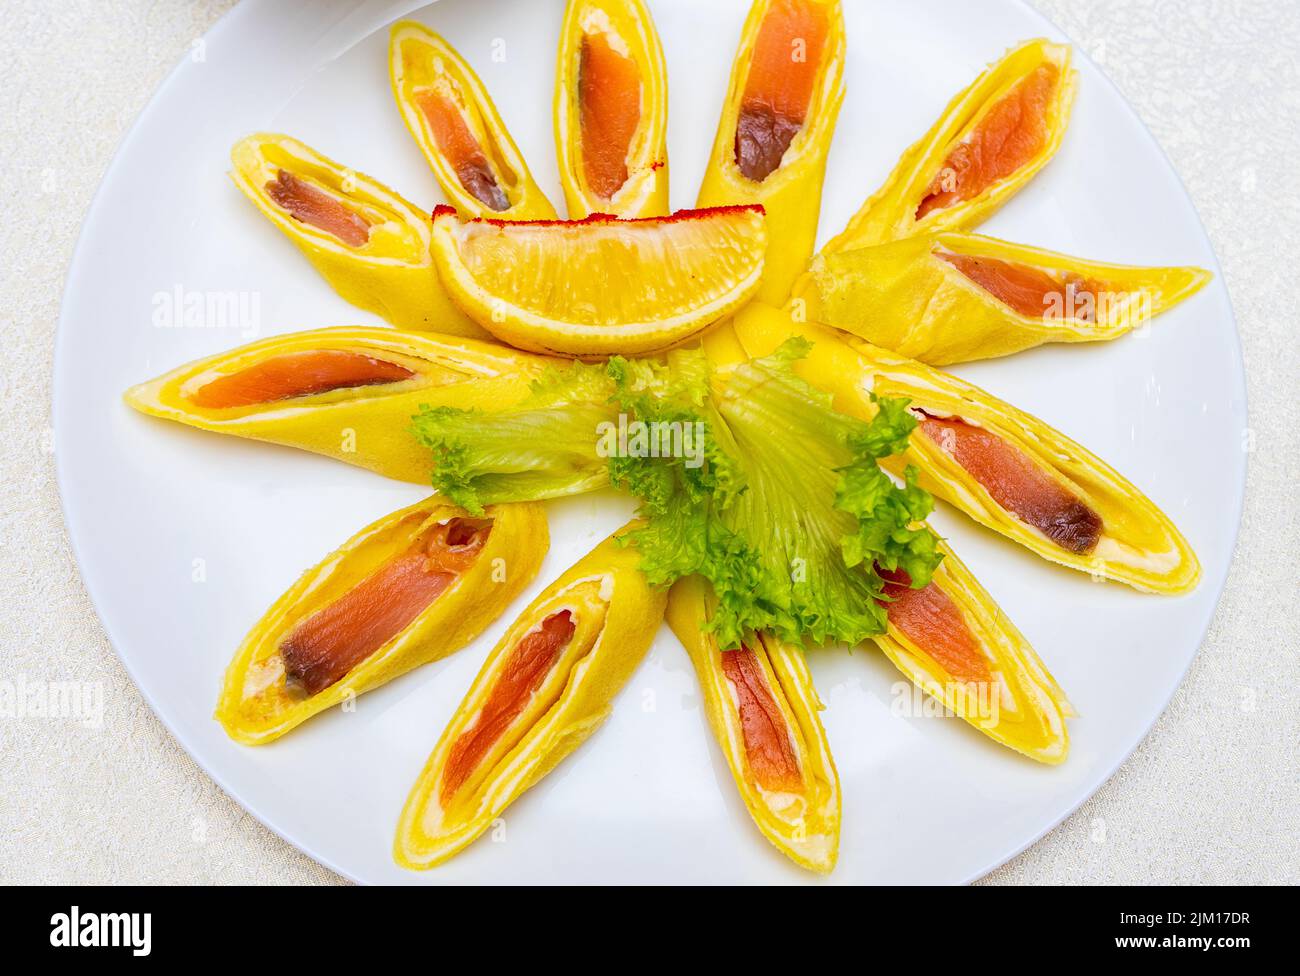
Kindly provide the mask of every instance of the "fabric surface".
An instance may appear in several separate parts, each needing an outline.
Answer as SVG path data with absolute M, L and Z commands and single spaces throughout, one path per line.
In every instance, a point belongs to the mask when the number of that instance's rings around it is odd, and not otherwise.
M 1249 480 L 1242 530 L 1227 590 L 1191 672 L 1146 741 L 1096 796 L 1043 840 L 986 879 L 987 883 L 1300 883 L 1300 711 L 1296 704 L 1300 643 L 1296 596 L 1300 519 L 1294 497 L 1300 478 L 1300 369 L 1290 285 L 1300 261 L 1300 199 L 1294 167 L 1300 152 L 1300 23 L 1292 6 L 1267 0 L 1037 0 L 1037 6 L 1101 64 L 1155 134 L 1186 183 L 1221 259 L 1244 343 L 1250 407 Z M 180 749 L 141 698 L 109 645 L 81 585 L 63 525 L 55 481 L 50 415 L 52 346 L 64 278 L 83 215 L 119 140 L 171 67 L 232 4 L 227 0 L 119 0 L 109 3 L 11 1 L 0 26 L 0 152 L 9 209 L 1 225 L 0 370 L 0 683 L 65 682 L 92 692 L 84 706 L 92 721 L 34 716 L 0 719 L 0 883 L 313 883 L 339 880 L 269 832 L 224 794 Z

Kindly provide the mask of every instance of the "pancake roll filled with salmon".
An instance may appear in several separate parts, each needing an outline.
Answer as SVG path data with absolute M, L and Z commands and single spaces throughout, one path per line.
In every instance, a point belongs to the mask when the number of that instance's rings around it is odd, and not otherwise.
M 1098 577 L 1122 582 L 1144 591 L 1171 594 L 1187 593 L 1198 584 L 1202 569 L 1190 545 L 1166 515 L 1134 485 L 1090 451 L 1037 418 L 956 377 L 857 340 L 851 344 L 861 363 L 864 388 L 880 396 L 907 397 L 920 425 L 896 465 L 915 464 L 921 472 L 919 483 L 981 524 L 1053 562 Z
M 349 303 L 380 316 L 396 327 L 483 338 L 488 334 L 465 316 L 441 288 L 430 254 L 431 216 L 376 180 L 330 159 L 300 141 L 282 134 L 258 133 L 241 140 L 232 149 L 231 179 L 255 207 L 301 251 L 335 291 Z
M 936 537 L 936 547 L 943 557 L 930 582 L 924 588 L 914 589 L 905 571 L 884 572 L 891 582 L 886 586 L 882 603 L 888 612 L 888 629 L 872 640 L 916 686 L 991 739 L 1037 761 L 1055 766 L 1067 759 L 1069 744 L 1066 719 L 1075 716 L 1074 709 L 1031 645 L 946 543 Z
M 838 776 L 819 714 L 822 707 L 802 650 L 767 634 L 752 634 L 740 647 L 723 651 L 707 627 L 716 598 L 708 581 L 693 575 L 674 584 L 667 610 L 668 622 L 689 654 L 699 680 L 709 723 L 746 807 L 759 830 L 776 848 L 804 869 L 827 874 L 835 865 L 839 844 L 841 800 Z
M 551 360 L 488 343 L 423 332 L 407 332 L 386 328 L 340 327 L 274 336 L 182 366 L 125 392 L 126 403 L 144 413 L 209 431 L 289 446 L 320 454 L 400 480 L 429 485 L 433 460 L 411 433 L 412 418 L 423 406 L 498 409 L 523 400 Z
M 557 214 L 535 181 L 486 88 L 465 59 L 442 37 L 416 21 L 404 20 L 394 25 L 390 32 L 389 71 L 392 91 L 402 118 L 450 203 L 465 217 L 489 217 L 506 220 L 551 219 Z
M 1077 84 L 1077 74 L 1071 66 L 1070 47 L 1040 39 L 1027 42 L 1008 52 L 954 98 L 930 130 L 903 154 L 890 176 L 823 251 L 827 253 L 885 243 L 918 234 L 968 230 L 992 214 L 1048 164 L 1062 144 Z
M 477 839 L 509 805 L 571 753 L 605 721 L 617 695 L 644 657 L 663 618 L 666 591 L 650 587 L 639 569 L 640 553 L 616 538 L 631 525 L 600 544 L 543 591 L 516 620 L 494 648 L 443 733 L 405 803 L 396 832 L 394 855 L 400 866 L 425 869 L 447 860 Z
M 554 101 L 554 131 L 560 175 L 570 219 L 582 219 L 595 212 L 629 218 L 666 216 L 669 212 L 667 137 L 667 79 L 662 48 L 649 11 L 641 0 L 570 0 L 566 8 L 559 44 Z
M 476 518 L 436 496 L 375 521 L 306 573 L 270 608 L 241 644 L 227 670 L 215 715 L 232 739 L 250 745 L 269 743 L 312 717 L 422 665 L 443 658 L 469 643 L 492 622 L 534 577 L 550 544 L 543 507 L 533 502 L 494 506 Z
M 700 191 L 698 207 L 760 203 L 767 212 L 769 244 L 760 299 L 773 304 L 784 303 L 796 278 L 805 270 L 815 245 L 826 160 L 844 92 L 843 79 L 846 44 L 840 0 L 755 0 L 744 26 L 711 156 Z
M 1135 267 L 1087 260 L 979 235 L 952 232 L 933 235 L 920 235 L 881 245 L 819 254 L 795 292 L 805 303 L 806 318 L 839 328 L 906 357 L 940 365 L 1005 356 L 1046 343 L 1106 342 L 1146 326 L 1154 318 L 1197 292 L 1212 275 L 1196 267 Z

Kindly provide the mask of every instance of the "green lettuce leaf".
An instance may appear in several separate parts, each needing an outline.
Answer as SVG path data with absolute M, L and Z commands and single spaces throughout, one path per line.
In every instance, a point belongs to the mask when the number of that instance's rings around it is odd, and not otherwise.
M 516 406 L 499 411 L 467 410 L 450 407 L 424 407 L 413 419 L 412 431 L 417 440 L 432 451 L 434 459 L 433 487 L 472 514 L 481 515 L 485 506 L 499 503 L 547 499 L 596 490 L 609 484 L 606 460 L 597 453 L 596 427 L 617 419 L 618 406 L 611 400 L 615 387 L 603 367 L 575 363 L 565 369 L 551 369 L 534 383 L 530 396 Z
M 859 642 L 886 629 L 881 571 L 905 570 L 916 587 L 927 584 L 940 558 L 928 528 L 911 528 L 930 512 L 931 500 L 910 469 L 900 487 L 878 465 L 878 460 L 903 450 L 916 423 L 904 400 L 879 399 L 877 415 L 869 423 L 835 412 L 830 398 L 798 377 L 792 366 L 810 347 L 804 339 L 790 339 L 770 356 L 715 370 L 700 350 L 675 351 L 662 362 L 613 358 L 601 366 L 576 364 L 543 377 L 523 404 L 500 412 L 425 408 L 414 420 L 415 435 L 435 453 L 434 487 L 473 513 L 492 503 L 552 498 L 613 485 L 639 498 L 643 525 L 622 538 L 641 552 L 641 567 L 652 584 L 665 585 L 697 573 L 711 582 L 718 602 L 709 624 L 723 649 L 738 647 L 751 631 L 768 631 L 791 643 Z
M 770 631 L 789 642 L 821 644 L 832 639 L 854 644 L 885 629 L 883 582 L 875 568 L 908 570 L 916 587 L 926 585 L 938 560 L 929 530 L 908 527 L 928 515 L 931 498 L 916 486 L 914 473 L 901 489 L 877 466 L 876 459 L 901 450 L 915 424 L 903 401 L 881 400 L 876 418 L 866 423 L 833 411 L 830 398 L 796 376 L 791 365 L 808 352 L 807 340 L 793 339 L 772 355 L 713 373 L 708 397 L 693 413 L 709 432 L 706 468 L 693 472 L 678 461 L 650 465 L 630 459 L 611 471 L 611 481 L 642 497 L 646 526 L 629 536 L 642 552 L 642 569 L 654 584 L 698 573 L 711 581 L 719 603 L 710 623 L 723 649 L 738 646 L 749 631 Z M 663 417 L 677 420 L 686 408 L 672 401 Z M 667 471 L 674 476 L 673 491 L 660 484 Z M 656 404 L 637 404 L 638 410 L 653 410 Z

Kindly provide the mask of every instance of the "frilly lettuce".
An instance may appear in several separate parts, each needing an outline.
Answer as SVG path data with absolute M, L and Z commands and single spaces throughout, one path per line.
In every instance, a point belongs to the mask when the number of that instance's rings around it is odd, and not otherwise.
M 600 423 L 617 419 L 618 407 L 613 403 L 614 385 L 603 367 L 575 363 L 566 369 L 553 368 L 534 384 L 531 395 L 517 406 L 499 411 L 467 410 L 450 407 L 424 407 L 414 419 L 413 432 L 418 441 L 432 450 L 435 463 L 433 482 L 435 489 L 474 515 L 482 515 L 484 506 L 497 503 L 548 499 L 591 491 L 609 485 L 606 459 L 598 455 L 595 431 Z
M 615 357 L 603 365 L 577 365 L 547 375 L 524 404 L 498 412 L 425 409 L 415 420 L 415 433 L 435 454 L 434 486 L 473 513 L 490 503 L 558 497 L 613 484 L 639 497 L 645 525 L 626 537 L 642 554 L 641 568 L 653 584 L 665 585 L 696 573 L 710 580 L 719 602 L 710 623 L 722 648 L 737 647 L 750 631 L 768 631 L 794 643 L 858 642 L 885 629 L 880 570 L 904 569 L 916 586 L 925 586 L 940 558 L 929 531 L 911 526 L 927 517 L 932 503 L 909 468 L 904 486 L 897 485 L 877 466 L 877 459 L 902 451 L 916 423 L 903 400 L 880 399 L 876 416 L 869 423 L 834 412 L 829 398 L 797 377 L 790 365 L 808 352 L 807 340 L 790 339 L 770 356 L 714 370 L 700 351 L 676 351 L 664 363 Z M 663 432 L 667 443 L 694 448 L 654 457 L 609 439 L 611 428 L 634 426 Z

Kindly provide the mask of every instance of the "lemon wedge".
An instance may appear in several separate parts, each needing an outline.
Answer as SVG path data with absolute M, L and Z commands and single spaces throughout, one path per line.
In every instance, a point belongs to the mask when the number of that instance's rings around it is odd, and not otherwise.
M 685 342 L 746 303 L 759 287 L 768 240 L 762 206 L 732 206 L 679 212 L 667 217 L 626 220 L 599 213 L 578 221 L 509 222 L 487 219 L 461 220 L 452 207 L 439 207 L 434 213 L 431 250 L 442 281 L 458 306 L 497 338 L 523 349 L 581 357 L 650 353 Z

